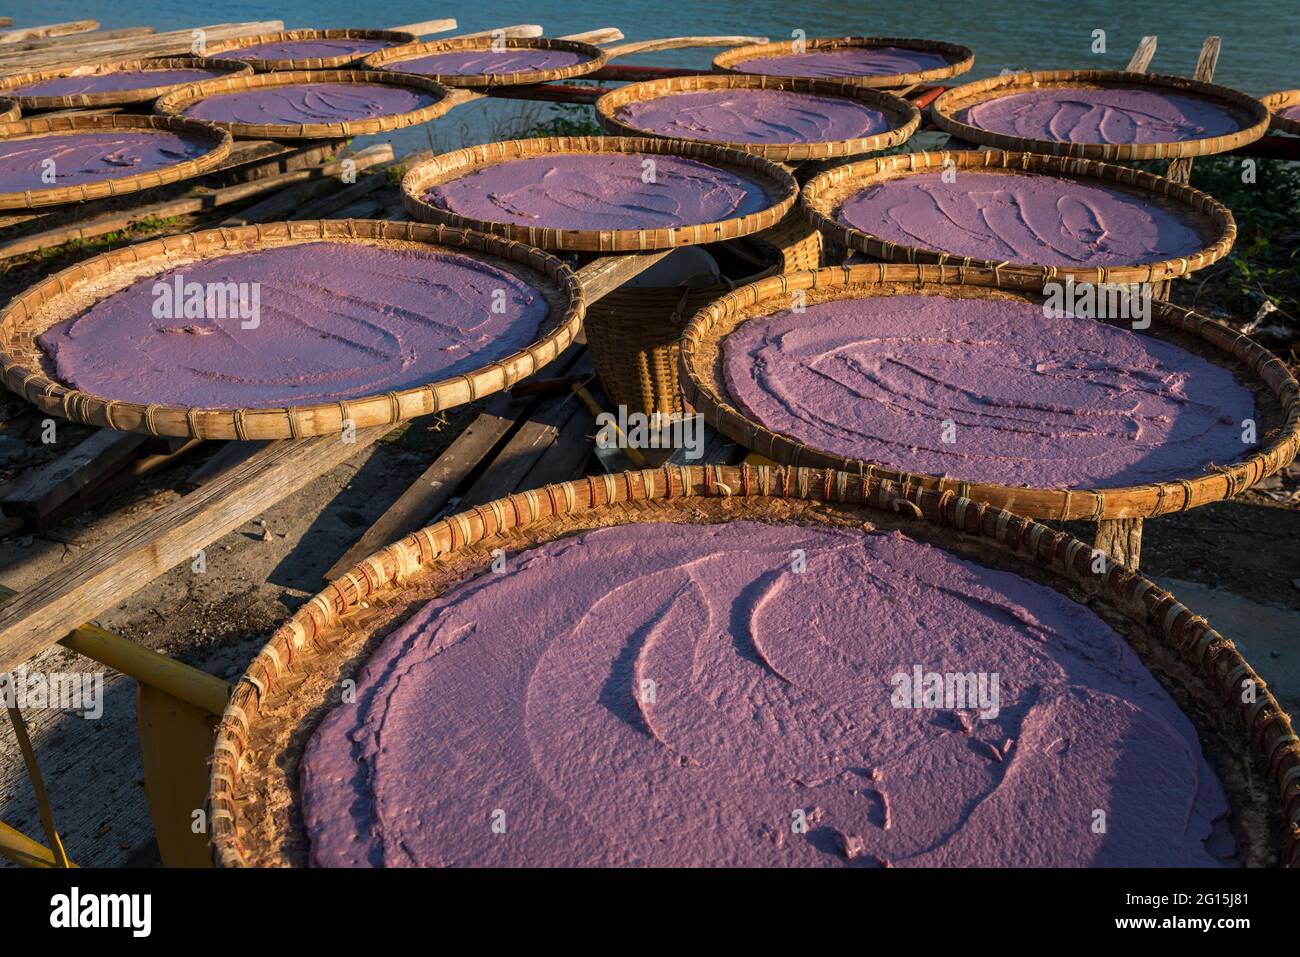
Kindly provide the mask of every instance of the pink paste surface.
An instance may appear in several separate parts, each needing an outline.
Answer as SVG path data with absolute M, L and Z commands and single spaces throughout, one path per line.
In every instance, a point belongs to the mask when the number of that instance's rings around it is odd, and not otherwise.
M 434 187 L 424 198 L 433 205 L 479 220 L 554 228 L 589 229 L 632 229 L 671 227 L 715 222 L 760 211 L 771 205 L 763 186 L 734 172 L 692 160 L 666 155 L 628 153 L 600 154 L 563 153 L 503 161 Z M 649 176 L 646 161 L 653 162 L 653 177 Z
M 1229 372 L 1167 342 L 1085 318 L 1045 318 L 1041 307 L 1025 302 L 903 295 L 826 302 L 745 322 L 722 342 L 723 370 L 730 395 L 756 422 L 813 448 L 906 471 L 1016 486 L 1088 488 L 1109 487 L 1193 477 L 1211 465 L 1235 462 L 1254 450 L 1242 442 L 1242 421 L 1255 416 L 1253 397 Z
M 734 71 L 752 74 L 822 78 L 846 78 L 883 76 L 927 71 L 947 67 L 953 62 L 943 55 L 927 51 L 893 46 L 857 47 L 760 57 L 738 62 L 731 67 Z
M 231 50 L 214 54 L 222 59 L 246 61 L 253 60 L 292 60 L 325 59 L 352 55 L 358 57 L 395 45 L 394 41 L 374 39 L 348 38 L 320 39 L 275 41 Z
M 885 241 L 973 258 L 1050 266 L 1114 266 L 1156 262 L 1189 255 L 1206 247 L 1206 241 L 1182 218 L 1135 192 L 1058 176 L 957 171 L 948 183 L 939 172 L 898 177 L 865 188 L 842 203 L 834 218 Z
M 892 126 L 885 114 L 847 97 L 833 97 L 773 90 L 735 89 L 674 93 L 628 104 L 616 110 L 616 119 L 636 129 L 671 137 L 723 142 L 779 144 L 829 142 L 873 135 L 888 130 Z
M 1219 821 L 1229 810 L 1221 785 L 1203 757 L 1194 728 L 1123 640 L 1089 610 L 1045 586 L 971 563 L 898 534 L 735 521 L 716 525 L 641 524 L 600 529 L 510 554 L 504 574 L 485 573 L 423 606 L 374 653 L 359 678 L 355 702 L 337 706 L 316 730 L 300 766 L 304 820 L 316 866 L 1217 866 L 1234 845 Z M 895 674 L 911 675 L 921 671 L 998 674 L 998 712 L 897 706 Z M 1090 830 L 1097 808 L 1106 812 L 1106 833 Z M 808 823 L 804 834 L 791 829 L 798 811 Z
M 1145 144 L 1191 140 L 1232 133 L 1243 128 L 1239 117 L 1208 98 L 1134 88 L 1125 89 L 1048 88 L 994 98 L 957 112 L 957 120 L 985 130 L 1024 137 L 1063 142 L 1091 144 Z
M 220 93 L 203 98 L 185 109 L 184 115 L 198 119 L 250 124 L 294 125 L 306 123 L 326 123 L 362 119 L 406 113 L 428 106 L 437 101 L 431 92 L 377 83 L 322 83 L 297 83 Z
M 23 86 L 10 91 L 13 95 L 26 96 L 60 96 L 128 91 L 173 85 L 182 85 L 227 76 L 227 71 L 200 69 L 169 69 L 165 70 L 125 70 L 48 79 Z
M 549 309 L 540 291 L 490 264 L 456 254 L 355 244 L 316 242 L 219 257 L 146 278 L 105 299 L 77 317 L 52 326 L 37 341 L 55 360 L 57 376 L 70 385 L 109 399 L 219 408 L 269 407 L 339 400 L 416 387 L 475 369 L 520 350 L 535 339 Z M 155 317 L 157 282 L 173 287 L 177 275 L 208 290 L 228 282 L 258 284 L 260 305 L 257 328 L 244 328 L 244 316 L 218 317 L 215 298 L 201 316 Z M 494 301 L 503 302 L 505 311 L 493 312 Z
M 506 74 L 529 71 L 552 70 L 587 62 L 590 58 L 576 51 L 526 48 L 512 48 L 498 51 L 488 50 L 448 51 L 383 64 L 382 69 L 397 72 L 430 75 L 462 76 Z
M 1300 120 L 1300 104 L 1297 104 L 1278 111 L 1279 114 L 1285 118 L 1295 120 Z
M 211 148 L 211 144 L 197 142 L 170 132 L 122 129 L 109 132 L 83 132 L 55 134 L 0 140 L 0 192 L 14 192 L 74 185 L 157 170 L 200 156 Z M 53 169 L 55 182 L 46 182 L 44 176 L 48 169 Z

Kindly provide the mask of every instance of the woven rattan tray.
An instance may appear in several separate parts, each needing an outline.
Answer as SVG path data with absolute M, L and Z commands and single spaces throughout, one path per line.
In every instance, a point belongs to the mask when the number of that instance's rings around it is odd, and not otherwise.
M 1291 107 L 1300 106 L 1300 89 L 1277 92 L 1262 97 L 1261 101 L 1269 112 L 1271 116 L 1271 129 L 1300 137 L 1300 119 L 1294 119 L 1283 116 L 1282 111 Z
M 672 467 L 602 476 L 524 492 L 472 509 L 413 533 L 362 561 L 299 609 L 271 638 L 237 684 L 217 733 L 210 777 L 209 803 L 213 857 L 218 866 L 281 866 L 306 864 L 308 851 L 299 801 L 298 768 L 303 749 L 318 723 L 337 701 L 339 681 L 353 679 L 372 650 L 423 602 L 489 566 L 496 548 L 511 552 L 586 529 L 632 522 L 718 523 L 737 519 L 898 531 L 971 560 L 1035 579 L 1089 606 L 1128 641 L 1196 727 L 1204 750 L 1227 792 L 1242 865 L 1300 865 L 1300 747 L 1288 717 L 1231 641 L 1151 581 L 1114 562 L 1098 574 L 1089 547 L 1061 532 L 954 494 L 894 484 L 880 479 L 804 468 Z M 1242 683 L 1253 681 L 1258 691 L 1251 703 L 1243 703 Z
M 321 220 L 204 230 L 136 244 L 96 256 L 52 275 L 14 298 L 0 313 L 0 364 L 4 385 L 45 412 L 88 424 L 157 435 L 214 439 L 278 439 L 340 433 L 350 422 L 355 428 L 394 423 L 461 405 L 504 389 L 537 371 L 558 356 L 576 337 L 584 311 L 580 287 L 572 271 L 553 256 L 515 242 L 452 228 L 368 220 Z M 139 280 L 200 259 L 282 245 L 321 240 L 340 242 L 415 242 L 482 259 L 523 276 L 543 292 L 551 309 L 535 341 L 523 350 L 461 375 L 408 389 L 330 403 L 277 408 L 211 409 L 114 401 L 69 388 L 52 377 L 52 365 L 34 338 L 55 322 L 84 311 L 90 304 Z
M 714 76 L 689 76 L 627 84 L 602 96 L 595 105 L 600 123 L 612 133 L 640 137 L 661 135 L 627 125 L 617 118 L 618 110 L 632 103 L 688 92 L 734 89 L 764 89 L 851 99 L 884 113 L 891 121 L 889 129 L 873 135 L 844 140 L 785 144 L 731 143 L 701 140 L 679 140 L 743 150 L 776 162 L 799 162 L 857 155 L 890 148 L 906 142 L 920 126 L 920 115 L 915 106 L 902 98 L 877 90 L 836 81 L 734 74 L 721 74 Z
M 1207 155 L 1235 150 L 1260 138 L 1267 130 L 1270 115 L 1259 101 L 1229 88 L 1170 75 L 1090 70 L 1062 70 L 1008 74 L 969 83 L 946 91 L 931 104 L 931 118 L 940 128 L 965 141 L 1007 150 L 1033 152 L 1100 160 L 1146 160 Z M 1240 117 L 1241 128 L 1233 133 L 1168 143 L 1134 144 L 1077 143 L 1014 136 L 987 130 L 956 120 L 957 113 L 976 104 L 1007 95 L 1051 88 L 1146 88 L 1160 92 L 1205 97 Z
M 924 294 L 1043 301 L 1031 291 L 1015 292 L 998 287 L 999 279 L 992 271 L 958 267 L 888 265 L 883 264 L 831 268 L 763 279 L 724 296 L 697 313 L 684 332 L 679 354 L 681 384 L 687 401 L 720 433 L 777 463 L 842 469 L 976 499 L 1038 519 L 1102 521 L 1109 519 L 1147 517 L 1182 510 L 1235 496 L 1290 463 L 1300 448 L 1300 386 L 1279 359 L 1247 337 L 1198 314 L 1164 302 L 1151 302 L 1151 330 L 1235 371 L 1255 397 L 1261 420 L 1258 431 L 1262 449 L 1246 458 L 1181 480 L 1100 490 L 1014 487 L 904 472 L 813 448 L 762 427 L 733 404 L 720 367 L 720 342 L 745 320 L 791 308 L 791 291 L 804 290 L 806 305 L 831 299 L 900 294 Z
M 88 133 L 118 130 L 152 130 L 177 134 L 209 147 L 200 156 L 155 170 L 101 179 L 79 185 L 57 186 L 41 189 L 0 193 L 0 210 L 33 208 L 99 199 L 127 194 L 192 178 L 211 171 L 223 163 L 231 150 L 231 134 L 210 124 L 176 117 L 127 115 L 65 114 L 31 118 L 0 124 L 0 139 L 68 133 Z
M 215 125 L 229 129 L 234 136 L 243 138 L 296 139 L 348 138 L 353 136 L 376 133 L 423 123 L 441 116 L 463 101 L 456 93 L 428 78 L 381 72 L 320 70 L 262 73 L 209 81 L 181 88 L 158 99 L 154 105 L 155 113 L 181 115 L 196 102 L 210 96 L 274 86 L 309 83 L 336 83 L 381 84 L 415 89 L 435 96 L 435 101 L 427 106 L 407 112 L 363 119 L 328 123 L 309 123 L 288 125 L 213 121 Z
M 232 61 L 193 57 L 177 57 L 100 63 L 29 72 L 0 78 L 0 95 L 12 96 L 27 110 L 42 110 L 119 105 L 147 102 L 188 84 L 173 83 L 123 90 L 80 94 L 32 96 L 9 92 L 33 84 L 66 77 L 125 71 L 195 69 L 226 73 L 232 76 L 252 74 L 252 66 Z
M 443 154 L 417 164 L 406 173 L 401 186 L 405 208 L 414 219 L 466 227 L 512 238 L 543 249 L 600 252 L 636 252 L 723 241 L 762 231 L 776 225 L 793 206 L 799 187 L 788 171 L 757 156 L 709 144 L 646 138 L 594 137 L 555 137 L 492 143 Z M 650 229 L 560 229 L 476 220 L 438 207 L 423 199 L 429 188 L 498 162 L 542 155 L 568 153 L 640 153 L 687 158 L 738 172 L 761 183 L 768 192 L 771 205 L 757 212 L 719 222 Z
M 6 123 L 18 120 L 21 116 L 21 108 L 19 103 L 14 99 L 6 97 L 0 97 L 0 123 Z
M 946 66 L 916 72 L 837 78 L 842 81 L 865 87 L 892 89 L 951 78 L 969 71 L 974 64 L 974 53 L 963 45 L 915 38 L 842 37 L 838 38 L 822 38 L 747 45 L 730 49 L 714 57 L 713 66 L 721 72 L 744 74 L 748 73 L 739 65 L 754 59 L 858 48 L 891 47 L 940 54 L 951 62 Z
M 607 59 L 606 52 L 591 44 L 570 40 L 543 38 L 519 38 L 466 37 L 416 43 L 374 52 L 360 62 L 367 69 L 401 73 L 401 62 L 438 54 L 478 50 L 521 49 L 561 50 L 584 55 L 586 60 L 572 65 L 548 70 L 534 70 L 495 74 L 442 74 L 436 75 L 419 73 L 403 74 L 428 76 L 447 86 L 473 88 L 519 85 L 553 82 L 591 73 L 603 67 Z
M 394 46 L 414 42 L 417 38 L 414 34 L 398 31 L 361 29 L 301 29 L 231 39 L 206 45 L 205 56 L 219 58 L 223 55 L 263 44 L 291 41 L 340 39 L 373 40 L 384 41 Z M 246 64 L 258 72 L 279 71 L 337 69 L 359 63 L 366 53 L 333 56 L 278 60 L 272 59 L 243 59 L 232 61 Z
M 1230 211 L 1205 193 L 1152 174 L 1121 166 L 1073 158 L 986 150 L 900 154 L 858 161 L 824 171 L 803 184 L 800 201 L 813 226 L 842 246 L 891 262 L 948 264 L 1036 273 L 1043 281 L 1067 276 L 1098 283 L 1149 283 L 1181 276 L 1210 265 L 1229 253 L 1235 241 L 1236 227 Z M 1091 180 L 1145 194 L 1149 201 L 1195 217 L 1206 245 L 1192 255 L 1162 261 L 1110 267 L 1043 266 L 1031 263 L 1003 263 L 948 254 L 941 251 L 888 242 L 839 221 L 834 213 L 853 195 L 873 185 L 919 173 L 935 173 L 945 170 L 1001 171 L 1048 174 Z

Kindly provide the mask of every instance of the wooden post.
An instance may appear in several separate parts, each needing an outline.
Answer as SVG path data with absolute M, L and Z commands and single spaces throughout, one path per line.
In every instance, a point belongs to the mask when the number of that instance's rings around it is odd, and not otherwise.
M 1139 568 L 1143 519 L 1139 517 L 1105 520 L 1097 523 L 1097 529 L 1094 541 L 1094 547 L 1103 552 L 1111 559 L 1136 571 Z

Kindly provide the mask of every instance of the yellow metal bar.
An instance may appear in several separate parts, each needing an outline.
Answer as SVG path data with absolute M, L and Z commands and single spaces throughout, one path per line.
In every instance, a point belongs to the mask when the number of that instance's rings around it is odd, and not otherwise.
M 31 867 L 53 868 L 57 866 L 53 853 L 47 848 L 0 821 L 0 855 L 22 866 Z M 75 863 L 68 866 L 76 867 Z
M 208 838 L 208 824 L 204 807 L 208 791 L 209 759 L 212 752 L 215 729 L 219 719 L 201 708 L 142 681 L 137 690 L 137 715 L 146 794 L 155 836 L 163 862 L 168 867 L 212 867 Z
M 29 775 L 42 824 L 56 865 L 61 868 L 66 868 L 70 865 L 55 826 L 52 809 L 32 746 L 20 710 L 15 706 L 9 706 L 7 710 Z
M 191 703 L 215 715 L 221 716 L 229 699 L 231 685 L 223 680 L 94 625 L 87 624 L 78 627 L 59 642 L 64 646 L 144 683 L 157 687 L 180 699 Z M 0 584 L 0 603 L 17 593 Z

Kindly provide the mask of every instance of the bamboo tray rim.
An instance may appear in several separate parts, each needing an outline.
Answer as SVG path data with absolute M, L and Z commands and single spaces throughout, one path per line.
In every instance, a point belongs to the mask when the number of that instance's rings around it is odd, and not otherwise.
M 602 68 L 608 60 L 607 51 L 587 42 L 554 38 L 504 38 L 499 41 L 489 36 L 452 38 L 412 43 L 371 53 L 359 62 L 367 68 L 410 76 L 428 76 L 449 87 L 487 88 L 552 82 L 589 74 Z M 503 43 L 506 49 L 547 49 L 564 50 L 585 55 L 588 59 L 579 63 L 551 69 L 528 70 L 490 74 L 440 74 L 404 73 L 391 65 L 428 55 L 466 50 L 493 49 L 492 43 Z
M 216 734 L 209 778 L 210 846 L 216 866 L 251 867 L 245 843 L 248 802 L 240 797 L 241 778 L 260 761 L 273 762 L 265 753 L 252 760 L 251 734 L 271 696 L 299 693 L 296 677 L 316 663 L 362 659 L 376 609 L 419 602 L 418 586 L 474 546 L 528 547 L 578 531 L 609 515 L 615 525 L 657 520 L 711 523 L 748 519 L 785 523 L 811 522 L 809 512 L 865 516 L 974 561 L 1027 576 L 1034 572 L 1051 585 L 1081 588 L 1087 596 L 1102 601 L 1129 624 L 1121 636 L 1133 647 L 1132 630 L 1148 629 L 1156 651 L 1173 654 L 1219 701 L 1200 702 L 1230 721 L 1234 733 L 1248 735 L 1257 760 L 1266 763 L 1274 782 L 1267 803 L 1280 805 L 1286 832 L 1267 836 L 1270 846 L 1280 846 L 1283 866 L 1300 866 L 1300 746 L 1286 713 L 1240 652 L 1204 619 L 1147 578 L 1113 561 L 1101 573 L 1094 569 L 1091 549 L 1081 541 L 1027 518 L 961 496 L 879 478 L 820 469 L 755 466 L 668 466 L 658 469 L 599 475 L 518 493 L 469 509 L 408 535 L 367 557 L 312 598 L 275 631 L 237 682 Z M 1263 691 L 1247 704 L 1238 692 L 1243 680 Z M 537 537 L 521 545 L 502 536 L 527 530 Z M 936 542 L 927 537 L 951 530 L 958 537 Z M 454 582 L 441 582 L 438 591 L 456 586 Z M 1206 732 L 1194 721 L 1201 742 Z
M 914 104 L 893 94 L 860 85 L 833 80 L 779 77 L 733 73 L 679 77 L 631 83 L 604 94 L 595 103 L 598 121 L 609 131 L 618 135 L 656 138 L 718 146 L 752 153 L 777 162 L 802 162 L 868 153 L 890 148 L 906 142 L 920 126 L 921 114 Z M 834 141 L 780 144 L 729 142 L 668 136 L 628 125 L 616 118 L 616 111 L 626 105 L 676 94 L 716 89 L 757 89 L 846 98 L 879 110 L 895 122 L 890 129 L 866 136 Z
M 970 266 L 989 270 L 1036 274 L 1044 282 L 1068 276 L 1097 283 L 1151 283 L 1186 275 L 1215 263 L 1231 252 L 1236 238 L 1235 221 L 1229 209 L 1204 192 L 1151 173 L 1122 166 L 1078 158 L 991 150 L 917 152 L 865 159 L 823 171 L 803 184 L 800 204 L 812 225 L 844 246 L 893 262 Z M 932 248 L 890 242 L 834 218 L 836 209 L 859 191 L 880 183 L 943 170 L 950 161 L 954 169 L 995 170 L 1102 182 L 1161 197 L 1203 217 L 1216 227 L 1215 234 L 1202 233 L 1207 245 L 1187 256 L 1121 266 L 1052 266 L 960 256 Z M 858 186 L 851 195 L 841 191 L 849 182 Z
M 393 424 L 460 406 L 509 387 L 554 360 L 576 338 L 586 306 L 574 271 L 556 257 L 521 243 L 451 227 L 376 220 L 315 220 L 214 228 L 143 242 L 96 256 L 57 272 L 17 295 L 0 312 L 0 380 L 12 391 L 45 412 L 79 423 L 162 436 L 213 439 L 292 439 L 341 433 L 351 423 L 355 428 Z M 38 318 L 49 302 L 87 282 L 109 275 L 118 267 L 158 259 L 166 272 L 171 254 L 236 254 L 313 241 L 402 240 L 424 243 L 451 254 L 500 259 L 539 272 L 563 298 L 563 308 L 550 308 L 533 342 L 521 350 L 461 374 L 409 388 L 353 398 L 280 407 L 209 408 L 161 403 L 146 404 L 105 398 L 67 386 L 13 355 L 13 342 L 26 324 Z
M 344 138 L 387 131 L 427 122 L 441 116 L 464 101 L 463 96 L 432 80 L 412 75 L 373 71 L 333 70 L 292 71 L 248 74 L 206 81 L 179 88 L 159 98 L 154 105 L 154 112 L 163 115 L 181 116 L 186 108 L 207 97 L 273 86 L 318 83 L 382 84 L 415 89 L 438 97 L 432 104 L 409 111 L 355 120 L 342 120 L 331 123 L 275 124 L 255 124 L 227 121 L 205 121 L 227 130 L 235 137 L 265 139 L 305 139 Z
M 411 43 L 419 38 L 406 31 L 354 28 L 284 30 L 247 37 L 232 38 L 205 45 L 205 56 L 221 59 L 220 54 L 268 43 L 320 39 L 359 39 L 392 40 L 394 45 Z M 358 63 L 368 54 L 356 53 L 333 56 L 290 59 L 233 59 L 227 56 L 224 61 L 243 63 L 256 72 L 328 69 L 334 69 Z
M 7 123 L 19 120 L 21 117 L 21 107 L 17 100 L 11 97 L 0 95 L 0 123 Z
M 1300 119 L 1287 118 L 1281 114 L 1281 110 L 1293 106 L 1300 105 L 1300 89 L 1294 89 L 1275 92 L 1262 97 L 1260 101 L 1269 112 L 1271 119 L 1271 127 L 1276 130 L 1300 137 Z
M 188 83 L 172 83 L 123 90 L 76 94 L 30 96 L 10 92 L 22 86 L 65 77 L 101 75 L 121 72 L 178 69 L 200 69 L 223 72 L 232 76 L 252 74 L 252 67 L 235 61 L 196 57 L 155 57 L 118 61 L 106 61 L 45 69 L 7 76 L 0 78 L 0 95 L 16 99 L 25 109 L 40 110 L 129 104 L 149 101 Z
M 401 187 L 405 209 L 412 217 L 425 222 L 441 222 L 508 237 L 547 250 L 617 252 L 647 251 L 708 243 L 750 235 L 774 226 L 795 205 L 799 186 L 790 172 L 756 155 L 715 145 L 657 138 L 617 137 L 551 137 L 490 143 L 441 154 L 416 164 L 404 174 Z M 435 179 L 448 180 L 503 161 L 564 153 L 645 153 L 686 158 L 740 171 L 755 178 L 769 193 L 770 206 L 760 211 L 715 222 L 649 229 L 562 229 L 480 220 L 442 209 L 424 200 L 422 195 Z
M 996 289 L 1021 297 L 1041 296 L 1041 285 L 1028 276 L 1018 289 L 1003 285 L 994 271 L 952 266 L 875 264 L 833 267 L 777 276 L 744 286 L 698 311 L 685 326 L 679 349 L 679 375 L 685 398 L 715 429 L 748 449 L 779 463 L 838 469 L 951 493 L 1003 507 L 1035 519 L 1100 521 L 1120 518 L 1151 517 L 1234 497 L 1292 462 L 1300 448 L 1300 385 L 1277 356 L 1221 323 L 1163 301 L 1152 301 L 1152 324 L 1193 335 L 1250 368 L 1279 401 L 1284 421 L 1276 436 L 1247 457 L 1194 477 L 1099 489 L 1051 489 L 964 480 L 905 471 L 811 447 L 791 437 L 771 431 L 734 406 L 712 360 L 701 353 L 703 345 L 713 341 L 714 330 L 744 309 L 774 302 L 774 308 L 734 321 L 731 328 L 718 334 L 719 341 L 745 321 L 777 311 L 792 290 L 831 290 L 833 298 L 850 298 L 889 283 L 912 285 L 918 294 L 961 295 L 962 288 Z
M 835 78 L 841 81 L 874 88 L 898 88 L 950 78 L 967 72 L 973 67 L 975 56 L 971 49 L 961 44 L 920 38 L 846 36 L 811 38 L 803 40 L 804 52 L 886 46 L 944 54 L 950 58 L 949 65 L 920 71 Z M 799 55 L 793 39 L 779 42 L 750 44 L 729 49 L 716 55 L 713 60 L 714 69 L 728 73 L 746 74 L 746 70 L 738 69 L 735 65 L 754 59 Z M 767 74 L 757 75 L 799 77 L 799 74 Z
M 1000 149 L 1106 160 L 1134 160 L 1167 159 L 1227 152 L 1262 138 L 1268 127 L 1268 112 L 1258 100 L 1231 88 L 1172 75 L 1100 70 L 1050 70 L 1013 73 L 975 81 L 944 91 L 930 106 L 931 119 L 943 130 L 965 141 Z M 1045 88 L 1086 87 L 1149 87 L 1214 100 L 1244 115 L 1247 125 L 1232 133 L 1165 143 L 1137 144 L 1076 143 L 1019 136 L 992 131 L 957 120 L 956 113 L 965 108 L 1007 95 Z
M 22 191 L 0 192 L 0 210 L 26 209 L 119 196 L 200 176 L 215 169 L 225 161 L 232 148 L 232 138 L 229 132 L 206 122 L 179 117 L 123 114 L 65 114 L 31 117 L 0 124 L 0 140 L 52 134 L 60 135 L 121 129 L 148 130 L 174 133 L 211 144 L 208 150 L 196 157 L 150 171 L 103 178 L 80 184 Z

